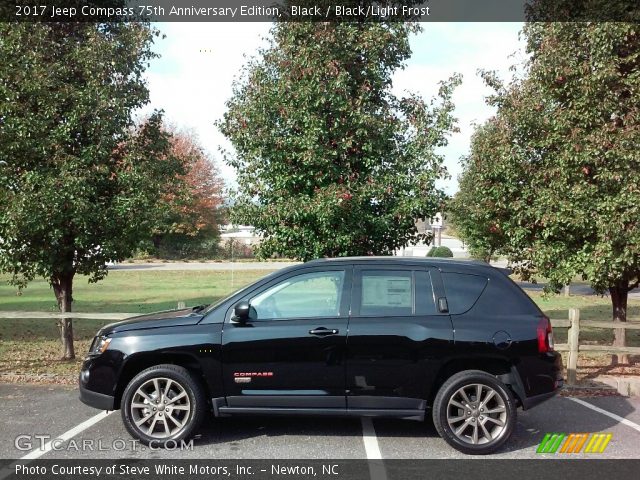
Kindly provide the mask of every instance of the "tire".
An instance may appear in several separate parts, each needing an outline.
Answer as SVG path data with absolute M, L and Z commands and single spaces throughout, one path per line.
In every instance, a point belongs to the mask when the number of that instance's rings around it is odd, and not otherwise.
M 452 447 L 466 454 L 483 455 L 493 453 L 502 447 L 512 434 L 516 423 L 517 410 L 514 398 L 509 388 L 494 376 L 483 371 L 475 370 L 468 370 L 454 374 L 440 388 L 435 398 L 433 408 L 433 421 L 439 435 Z M 480 388 L 480 401 L 478 402 L 478 388 Z
M 175 443 L 188 438 L 193 435 L 205 416 L 207 410 L 206 397 L 202 386 L 184 367 L 168 364 L 164 364 L 151 367 L 141 372 L 133 378 L 124 391 L 121 410 L 123 423 L 130 434 L 144 444 L 156 447 L 175 447 Z

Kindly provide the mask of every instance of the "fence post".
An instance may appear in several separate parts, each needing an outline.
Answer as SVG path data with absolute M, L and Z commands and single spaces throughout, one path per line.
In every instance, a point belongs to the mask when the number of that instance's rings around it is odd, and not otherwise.
M 580 313 L 579 309 L 575 308 L 571 308 L 569 311 L 570 326 L 568 330 L 568 345 L 569 349 L 567 370 L 568 384 L 573 386 L 576 382 L 576 376 L 577 364 L 579 345 Z

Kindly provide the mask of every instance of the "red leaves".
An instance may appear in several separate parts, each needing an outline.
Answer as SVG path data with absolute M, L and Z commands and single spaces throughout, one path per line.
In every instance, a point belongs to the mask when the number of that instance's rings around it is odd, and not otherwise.
M 339 202 L 352 200 L 353 196 L 350 191 L 345 190 L 341 190 L 336 193 L 336 197 L 338 198 Z

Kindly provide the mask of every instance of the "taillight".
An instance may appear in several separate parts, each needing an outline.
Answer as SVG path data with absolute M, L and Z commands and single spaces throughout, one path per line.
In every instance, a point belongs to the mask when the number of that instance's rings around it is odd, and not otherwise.
M 545 353 L 554 350 L 554 344 L 552 328 L 550 320 L 546 317 L 542 317 L 539 322 L 537 327 L 537 331 L 538 349 L 539 353 Z

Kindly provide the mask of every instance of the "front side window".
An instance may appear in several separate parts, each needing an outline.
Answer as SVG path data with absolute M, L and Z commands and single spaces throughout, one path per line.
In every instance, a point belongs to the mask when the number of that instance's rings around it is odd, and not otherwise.
M 380 270 L 380 271 L 362 271 L 360 314 L 365 316 L 376 315 L 382 316 L 391 315 L 411 315 L 413 312 L 413 281 L 411 271 Z
M 326 271 L 303 274 L 291 277 L 271 287 L 252 299 L 250 303 L 258 320 L 271 320 L 300 318 L 339 317 L 345 275 L 344 271 Z

